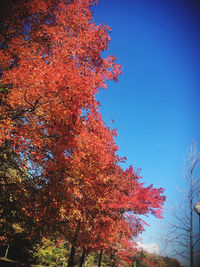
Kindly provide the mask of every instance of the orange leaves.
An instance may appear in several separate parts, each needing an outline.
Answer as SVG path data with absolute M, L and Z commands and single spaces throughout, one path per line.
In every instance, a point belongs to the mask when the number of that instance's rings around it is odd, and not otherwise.
M 35 205 L 27 207 L 27 212 L 35 219 L 39 226 L 44 225 L 48 222 L 50 228 L 55 223 L 59 225 L 66 238 L 71 242 L 75 225 L 80 225 L 80 232 L 77 245 L 92 250 L 115 248 L 120 251 L 128 249 L 130 239 L 142 231 L 144 222 L 138 218 L 139 214 L 145 214 L 152 213 L 160 218 L 163 201 L 163 189 L 155 189 L 151 186 L 146 188 L 139 181 L 139 177 L 132 167 L 124 170 L 118 165 L 126 160 L 120 159 L 116 153 L 118 149 L 114 139 L 116 132 L 105 125 L 99 112 L 99 104 L 95 99 L 95 95 L 100 88 L 106 88 L 106 80 L 116 81 L 121 73 L 121 66 L 117 64 L 114 55 L 103 58 L 102 52 L 108 48 L 110 28 L 105 25 L 95 25 L 90 8 L 97 1 L 89 0 L 58 1 L 50 0 L 26 1 L 24 14 L 19 6 L 18 12 L 25 16 L 22 21 L 18 20 L 18 28 L 23 30 L 23 21 L 29 13 L 29 35 L 27 39 L 19 34 L 11 39 L 7 46 L 0 51 L 3 74 L 1 80 L 4 85 L 12 85 L 9 93 L 3 96 L 4 101 L 0 108 L 3 115 L 1 138 L 2 143 L 6 138 L 12 139 L 13 149 L 28 159 L 37 194 L 34 201 Z
M 66 27 L 70 28 L 70 30 L 78 31 L 83 30 L 90 22 L 92 18 L 92 15 L 90 10 L 87 5 L 88 5 L 88 1 L 72 1 L 70 5 L 66 5 L 62 3 L 61 2 L 58 6 L 58 11 L 59 15 L 57 15 L 58 21 L 63 25 Z
M 48 2 L 49 2 L 51 1 L 36 0 L 32 0 L 31 2 L 26 4 L 26 7 L 34 14 L 38 12 L 40 12 L 44 13 L 48 12 Z
M 7 52 L 5 52 L 2 50 L 0 50 L 0 65 L 2 70 L 7 69 L 10 65 L 12 61 L 13 60 L 11 55 Z

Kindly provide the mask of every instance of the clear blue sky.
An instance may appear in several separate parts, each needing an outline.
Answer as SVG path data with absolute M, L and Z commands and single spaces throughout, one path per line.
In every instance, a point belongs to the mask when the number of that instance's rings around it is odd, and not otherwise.
M 200 126 L 199 121 L 200 107 L 199 103 L 200 97 L 200 2 L 190 0 L 186 1 L 182 0 L 99 0 L 98 6 L 94 8 L 94 17 L 96 22 L 103 22 L 112 28 L 111 41 L 108 54 L 113 54 L 118 58 L 118 62 L 123 65 L 123 73 L 118 83 L 109 83 L 107 91 L 100 92 L 97 97 L 101 104 L 101 111 L 107 124 L 114 119 L 113 127 L 117 128 L 118 136 L 116 141 L 120 148 L 119 155 L 128 157 L 127 165 L 131 164 L 137 168 L 142 168 L 141 174 L 147 185 L 153 184 L 157 187 L 164 187 L 167 198 L 167 205 L 173 205 L 180 196 L 176 187 L 184 187 L 182 172 L 184 163 L 183 158 L 194 138 L 200 146 Z M 143 236 L 145 243 L 156 242 L 157 226 L 160 222 L 151 218 L 147 221 L 153 226 L 146 230 Z M 164 215 L 165 221 L 170 218 L 166 211 Z

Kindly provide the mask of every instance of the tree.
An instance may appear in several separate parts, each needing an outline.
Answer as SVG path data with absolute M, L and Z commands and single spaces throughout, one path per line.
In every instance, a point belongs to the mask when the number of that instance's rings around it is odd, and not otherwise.
M 175 223 L 170 224 L 170 228 L 169 230 L 167 243 L 172 243 L 175 254 L 173 255 L 178 255 L 186 259 L 190 262 L 190 266 L 193 267 L 194 265 L 194 257 L 197 252 L 195 248 L 199 241 L 197 233 L 195 233 L 194 222 L 195 218 L 194 217 L 194 204 L 196 200 L 198 200 L 199 195 L 200 191 L 200 178 L 198 174 L 198 170 L 200 159 L 200 154 L 197 149 L 197 146 L 195 142 L 193 142 L 187 155 L 185 161 L 184 175 L 187 187 L 183 192 L 185 200 L 185 205 L 179 206 L 179 210 L 173 209 L 172 214 L 175 219 Z
M 26 212 L 26 207 L 30 201 L 33 205 L 32 197 L 35 191 L 34 186 L 32 182 L 28 173 L 27 168 L 26 161 L 21 158 L 17 153 L 13 151 L 12 146 L 12 142 L 8 140 L 0 147 L 0 196 L 0 226 L 1 230 L 0 235 L 0 246 L 1 256 L 17 257 L 24 258 L 27 260 L 28 252 L 24 250 L 24 248 L 28 249 L 31 244 L 30 239 L 37 236 L 36 234 L 32 235 L 34 229 L 36 229 L 36 224 L 33 219 Z
M 0 159 L 1 163 L 0 168 L 0 190 L 1 194 L 0 205 L 0 224 L 1 230 L 0 241 L 4 240 L 7 244 L 9 242 L 11 237 L 15 233 L 17 228 L 22 231 L 28 227 L 28 220 L 30 224 L 30 219 L 26 214 L 24 208 L 25 204 L 30 200 L 29 196 L 30 197 L 32 186 L 30 179 L 27 173 L 27 169 L 25 164 L 19 156 L 19 155 L 14 152 L 11 147 L 11 142 L 7 141 L 4 145 L 0 147 Z
M 57 266 L 64 265 L 65 262 L 67 262 L 67 260 L 69 252 L 68 245 L 64 240 L 52 240 L 44 238 L 43 238 L 39 244 L 34 245 L 32 253 L 33 255 L 33 257 L 39 264 L 51 266 Z
M 162 188 L 156 189 L 152 186 L 146 187 L 139 180 L 139 174 L 131 167 L 126 170 L 119 166 L 124 160 L 117 156 L 118 148 L 115 143 L 116 132 L 105 125 L 99 111 L 99 104 L 94 97 L 101 88 L 106 88 L 106 82 L 110 80 L 116 81 L 121 73 L 121 66 L 117 64 L 114 56 L 103 57 L 101 53 L 108 48 L 110 28 L 106 25 L 96 25 L 93 20 L 91 8 L 97 2 L 93 0 L 75 0 L 71 1 L 39 0 L 27 1 L 19 0 L 16 5 L 10 0 L 12 13 L 9 13 L 7 4 L 3 13 L 4 41 L 0 50 L 0 60 L 2 72 L 1 82 L 2 86 L 1 103 L 0 107 L 2 132 L 0 138 L 2 144 L 7 140 L 12 140 L 12 150 L 23 159 L 27 160 L 35 191 L 34 200 L 27 204 L 24 212 L 36 222 L 41 235 L 51 236 L 55 231 L 69 243 L 71 247 L 68 266 L 74 266 L 74 257 L 76 248 L 88 252 L 96 251 L 114 251 L 125 258 L 129 258 L 129 248 L 133 245 L 130 241 L 142 231 L 144 222 L 139 218 L 140 214 L 152 214 L 161 218 L 162 206 L 165 200 Z

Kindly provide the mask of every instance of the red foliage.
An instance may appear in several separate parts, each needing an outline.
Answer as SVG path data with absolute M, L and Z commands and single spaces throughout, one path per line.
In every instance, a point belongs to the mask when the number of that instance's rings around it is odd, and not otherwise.
M 27 214 L 34 217 L 40 227 L 48 223 L 49 229 L 56 223 L 60 223 L 64 236 L 73 244 L 74 229 L 79 225 L 77 246 L 84 246 L 89 250 L 116 248 L 121 256 L 123 251 L 128 251 L 129 241 L 143 230 L 143 222 L 137 215 L 151 213 L 160 218 L 163 204 L 165 200 L 162 188 L 156 189 L 151 186 L 145 187 L 132 167 L 124 171 L 119 165 L 122 160 L 116 154 L 118 148 L 114 141 L 115 132 L 105 125 L 98 110 L 99 104 L 95 98 L 95 94 L 102 88 L 107 88 L 106 81 L 111 80 L 116 81 L 121 73 L 121 66 L 117 64 L 114 56 L 102 57 L 102 52 L 108 48 L 110 28 L 106 25 L 95 25 L 90 8 L 96 1 L 89 0 L 57 1 L 43 0 L 26 1 L 22 10 L 21 5 L 15 5 L 15 16 L 8 23 L 16 22 L 11 25 L 16 29 L 21 29 L 22 34 L 16 34 L 16 30 L 10 36 L 6 47 L 1 50 L 0 64 L 3 72 L 1 83 L 7 88 L 11 88 L 8 93 L 2 93 L 0 110 L 2 115 L 0 140 L 2 144 L 7 139 L 13 139 L 13 149 L 28 159 L 38 192 L 33 198 L 33 203 L 26 207 Z M 23 21 L 27 21 L 27 36 L 22 35 L 25 31 Z

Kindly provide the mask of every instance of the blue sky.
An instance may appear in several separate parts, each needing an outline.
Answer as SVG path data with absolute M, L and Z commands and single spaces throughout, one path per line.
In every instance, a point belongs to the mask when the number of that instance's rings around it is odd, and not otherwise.
M 200 67 L 200 5 L 199 1 L 157 0 L 99 0 L 99 4 L 94 9 L 94 17 L 96 22 L 103 22 L 112 28 L 111 41 L 109 48 L 109 54 L 113 54 L 118 58 L 118 62 L 123 65 L 123 73 L 119 78 L 119 83 L 108 83 L 108 90 L 100 92 L 97 97 L 101 104 L 101 110 L 104 119 L 107 124 L 114 119 L 113 127 L 117 128 L 118 136 L 116 141 L 120 148 L 119 155 L 127 157 L 127 165 L 131 164 L 137 168 L 142 168 L 141 176 L 147 185 L 154 183 L 155 187 L 164 187 L 167 198 L 167 206 L 172 206 L 181 197 L 177 187 L 184 188 L 183 170 L 184 164 L 183 159 L 193 139 L 200 145 L 199 103 L 200 97 L 200 77 L 199 73 Z M 150 217 L 148 221 L 152 226 L 147 229 L 143 235 L 144 243 L 158 242 L 158 224 L 161 222 Z M 170 220 L 169 214 L 164 212 L 164 221 Z

